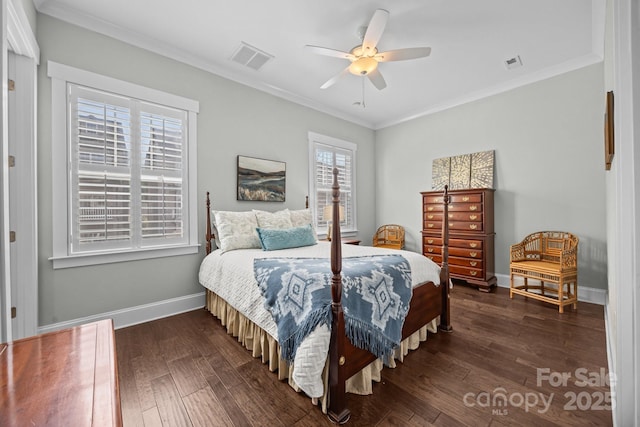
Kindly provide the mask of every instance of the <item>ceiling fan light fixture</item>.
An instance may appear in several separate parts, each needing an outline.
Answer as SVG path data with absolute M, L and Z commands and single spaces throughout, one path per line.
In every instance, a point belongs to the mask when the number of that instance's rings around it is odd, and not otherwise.
M 376 60 L 371 57 L 361 57 L 354 61 L 353 61 L 349 67 L 349 71 L 354 75 L 363 76 L 368 74 L 372 72 L 377 68 L 378 64 Z

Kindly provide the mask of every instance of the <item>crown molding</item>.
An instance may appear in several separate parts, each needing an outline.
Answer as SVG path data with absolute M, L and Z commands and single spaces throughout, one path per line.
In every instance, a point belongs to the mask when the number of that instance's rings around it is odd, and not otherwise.
M 373 123 L 336 109 L 330 108 L 309 98 L 303 97 L 281 88 L 236 74 L 196 55 L 190 54 L 176 47 L 122 27 L 113 24 L 89 14 L 80 13 L 67 7 L 48 0 L 33 0 L 39 12 L 77 26 L 115 39 L 205 71 L 235 82 L 335 117 L 371 129 Z

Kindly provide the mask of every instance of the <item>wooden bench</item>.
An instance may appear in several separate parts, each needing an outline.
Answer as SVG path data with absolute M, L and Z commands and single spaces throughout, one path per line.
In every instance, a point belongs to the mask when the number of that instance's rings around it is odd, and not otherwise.
M 510 299 L 516 294 L 557 305 L 561 314 L 564 310 L 564 306 L 571 305 L 577 310 L 577 289 L 578 285 L 577 272 L 577 260 L 578 238 L 570 233 L 558 231 L 541 231 L 529 235 L 521 242 L 511 246 L 510 255 Z M 516 285 L 513 278 L 517 276 L 522 277 L 525 282 L 521 285 Z M 539 282 L 539 285 L 529 283 L 528 279 L 533 279 Z

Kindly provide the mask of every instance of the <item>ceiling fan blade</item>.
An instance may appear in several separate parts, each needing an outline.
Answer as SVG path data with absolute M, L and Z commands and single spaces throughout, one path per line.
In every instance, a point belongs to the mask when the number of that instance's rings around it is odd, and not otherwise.
M 425 57 L 430 55 L 431 51 L 431 47 L 416 47 L 414 48 L 407 48 L 394 50 L 378 53 L 374 58 L 379 62 L 399 61 L 404 60 L 415 59 Z
M 366 32 L 364 36 L 362 45 L 365 56 L 370 56 L 374 51 L 383 33 L 389 16 L 389 12 L 383 9 L 377 9 L 368 25 Z
M 349 67 L 347 67 L 339 73 L 330 79 L 321 86 L 321 89 L 326 89 L 330 87 L 336 83 L 339 80 L 346 75 L 349 74 Z
M 386 82 L 381 74 L 377 68 L 373 71 L 368 73 L 367 76 L 374 86 L 379 90 L 383 90 L 387 86 Z
M 306 45 L 305 48 L 310 51 L 317 54 L 334 57 L 346 59 L 353 61 L 356 58 L 350 53 L 341 51 L 329 48 L 317 46 L 310 45 Z

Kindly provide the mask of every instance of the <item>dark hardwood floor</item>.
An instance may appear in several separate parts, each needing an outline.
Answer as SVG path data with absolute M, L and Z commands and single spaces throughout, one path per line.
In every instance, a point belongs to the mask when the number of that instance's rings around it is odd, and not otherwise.
M 350 426 L 564 426 L 612 426 L 606 381 L 608 370 L 605 337 L 603 307 L 585 303 L 560 315 L 554 306 L 518 297 L 510 301 L 507 288 L 488 294 L 463 285 L 456 285 L 451 294 L 453 334 L 433 334 L 417 351 L 412 352 L 397 369 L 384 369 L 381 383 L 374 385 L 374 394 L 370 396 L 349 395 Z M 230 336 L 215 318 L 203 309 L 115 331 L 124 426 L 315 426 L 332 424 L 311 401 L 282 382 Z

